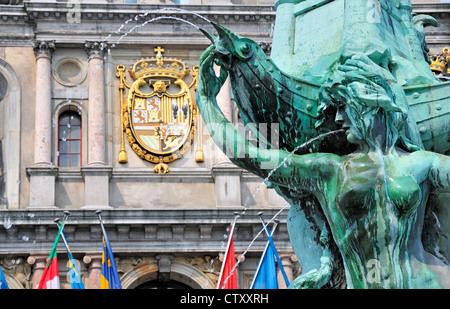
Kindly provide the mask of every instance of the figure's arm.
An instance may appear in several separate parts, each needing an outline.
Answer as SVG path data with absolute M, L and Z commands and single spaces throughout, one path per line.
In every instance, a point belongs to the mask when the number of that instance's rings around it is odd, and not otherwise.
M 401 159 L 401 163 L 416 179 L 419 184 L 425 181 L 429 181 L 434 188 L 439 191 L 450 191 L 450 157 L 442 154 L 426 151 L 416 151 Z
M 226 118 L 217 104 L 216 97 L 227 77 L 227 71 L 221 70 L 220 76 L 216 76 L 213 66 L 215 56 L 212 52 L 212 47 L 205 51 L 200 60 L 199 76 L 197 92 L 197 104 L 212 138 L 218 147 L 225 152 L 232 162 L 239 166 L 252 172 L 263 178 L 270 176 L 268 180 L 273 183 L 285 186 L 290 184 L 301 187 L 316 188 L 321 180 L 337 168 L 331 161 L 340 160 L 338 156 L 330 154 L 312 154 L 299 156 L 277 149 L 267 149 L 259 148 L 250 143 Z
M 446 191 L 450 191 L 450 157 L 440 154 L 436 153 L 432 153 L 434 158 L 431 168 L 429 177 L 433 185 L 436 189 Z

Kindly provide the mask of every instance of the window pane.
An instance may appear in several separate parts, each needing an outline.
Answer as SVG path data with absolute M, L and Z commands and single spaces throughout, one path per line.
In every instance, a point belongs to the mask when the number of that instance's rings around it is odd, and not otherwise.
M 76 153 L 80 153 L 80 141 L 71 141 L 70 144 L 70 151 L 72 154 Z
M 65 141 L 61 141 L 60 139 L 59 144 L 59 153 L 62 154 L 67 153 L 65 154 L 69 153 L 69 142 Z
M 69 162 L 70 156 L 68 155 L 61 155 L 60 153 L 59 160 L 59 166 L 64 167 L 65 167 L 69 166 Z
M 70 114 L 66 113 L 64 113 L 60 116 L 59 123 L 60 127 L 61 125 L 65 125 L 69 124 L 69 120 Z
M 70 116 L 70 123 L 72 126 L 77 125 L 81 125 L 81 117 L 77 114 L 74 112 L 72 112 Z
M 80 166 L 80 155 L 76 154 L 78 155 L 71 155 L 70 167 L 71 166 L 73 167 Z
M 80 127 L 78 126 L 72 126 L 70 129 L 70 138 L 73 139 L 80 139 Z
M 65 138 L 66 140 L 69 136 L 69 131 L 67 127 L 65 126 L 60 126 L 59 129 L 59 138 L 61 139 Z

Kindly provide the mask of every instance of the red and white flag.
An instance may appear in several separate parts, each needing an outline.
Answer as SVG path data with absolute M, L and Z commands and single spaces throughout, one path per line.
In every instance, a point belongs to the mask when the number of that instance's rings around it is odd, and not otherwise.
M 58 267 L 57 254 L 56 248 L 61 234 L 61 231 L 64 225 L 64 221 L 60 226 L 58 233 L 49 256 L 49 260 L 47 264 L 37 289 L 60 289 L 60 284 Z
M 237 285 L 236 262 L 234 248 L 233 233 L 236 221 L 235 220 L 229 232 L 228 242 L 223 261 L 221 269 L 217 283 L 216 289 L 237 289 Z

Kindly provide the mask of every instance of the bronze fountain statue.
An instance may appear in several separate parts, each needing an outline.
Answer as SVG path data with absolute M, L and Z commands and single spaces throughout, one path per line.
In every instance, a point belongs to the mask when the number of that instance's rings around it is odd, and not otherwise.
M 423 30 L 424 26 L 438 25 L 432 17 L 413 14 L 410 0 L 296 1 L 276 1 L 277 16 L 271 58 L 267 58 L 262 49 L 252 40 L 238 36 L 222 26 L 214 24 L 218 37 L 202 30 L 213 43 L 203 54 L 200 61 L 197 104 L 214 142 L 229 155 L 233 163 L 265 179 L 268 186 L 273 188 L 291 204 L 288 219 L 288 229 L 292 243 L 304 273 L 293 281 L 289 288 L 450 288 L 449 256 L 438 247 L 450 231 L 440 229 L 439 222 L 447 219 L 443 210 L 450 205 L 443 201 L 450 187 L 450 82 L 442 82 L 432 74 Z M 262 148 L 252 144 L 224 117 L 215 98 L 226 79 L 230 78 L 235 99 L 245 124 L 279 125 L 279 138 L 276 142 L 256 130 Z M 218 77 L 213 69 L 214 63 L 222 68 Z

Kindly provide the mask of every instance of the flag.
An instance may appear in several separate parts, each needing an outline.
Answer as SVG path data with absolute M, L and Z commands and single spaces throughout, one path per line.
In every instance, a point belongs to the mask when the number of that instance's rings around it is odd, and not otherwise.
M 235 256 L 234 247 L 233 234 L 235 223 L 235 221 L 230 229 L 230 233 L 228 239 L 228 243 L 226 251 L 224 257 L 216 289 L 237 289 L 237 276 L 235 266 Z
M 60 287 L 57 256 L 57 250 L 56 250 L 64 224 L 64 221 L 60 226 L 54 243 L 51 252 L 49 256 L 49 260 L 46 266 L 37 289 L 59 289 Z
M 0 266 L 0 289 L 9 289 L 8 285 L 5 278 L 2 270 Z
M 274 243 L 271 235 L 270 235 L 266 225 L 264 224 L 263 223 L 268 239 L 269 248 L 271 248 L 273 253 L 274 254 L 277 261 L 279 267 L 283 276 L 286 286 L 289 287 L 290 283 L 279 256 Z
M 83 282 L 82 282 L 80 274 L 76 265 L 74 262 L 74 259 L 72 255 L 63 231 L 61 231 L 61 235 L 64 241 L 65 246 L 68 254 L 69 260 L 69 266 L 70 280 L 72 289 L 83 289 L 85 288 Z
M 278 289 L 277 273 L 275 261 L 274 252 L 272 246 L 268 242 L 266 250 L 263 254 L 257 270 L 252 281 L 251 288 L 254 289 Z
M 103 236 L 103 248 L 102 259 L 101 274 L 100 289 L 122 289 L 120 279 L 117 270 L 114 258 L 110 244 L 105 230 L 102 224 Z

